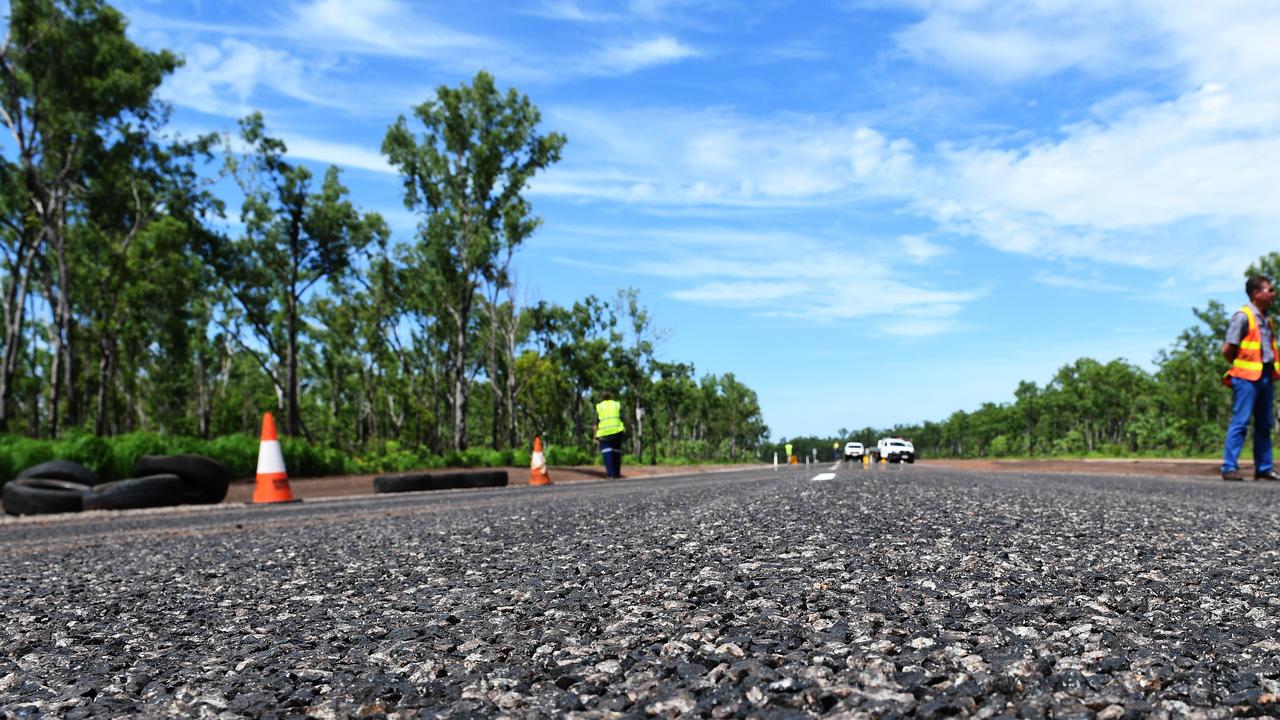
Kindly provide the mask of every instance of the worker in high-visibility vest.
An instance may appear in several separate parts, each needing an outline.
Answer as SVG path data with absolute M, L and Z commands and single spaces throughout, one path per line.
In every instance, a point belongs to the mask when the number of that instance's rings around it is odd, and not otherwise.
M 1253 426 L 1254 480 L 1280 480 L 1273 466 L 1272 444 L 1274 380 L 1280 377 L 1277 367 L 1280 357 L 1274 321 L 1267 313 L 1277 296 L 1272 281 L 1264 276 L 1250 276 L 1246 282 L 1245 289 L 1250 301 L 1231 317 L 1222 348 L 1223 356 L 1232 363 L 1222 379 L 1232 389 L 1233 399 L 1231 420 L 1227 431 L 1221 470 L 1223 480 L 1238 481 L 1243 479 L 1238 470 L 1238 460 L 1252 418 Z
M 790 464 L 796 464 L 796 459 L 793 454 L 793 443 L 785 443 L 785 450 L 787 458 L 787 462 Z
M 595 435 L 600 447 L 607 478 L 613 479 L 621 477 L 622 443 L 625 438 L 625 427 L 622 421 L 620 403 L 613 399 L 611 392 L 605 391 L 602 395 L 603 400 L 595 405 L 598 420 L 595 431 Z

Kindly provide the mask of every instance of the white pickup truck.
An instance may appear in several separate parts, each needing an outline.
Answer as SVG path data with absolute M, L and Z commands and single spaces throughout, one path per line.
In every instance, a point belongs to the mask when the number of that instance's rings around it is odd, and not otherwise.
M 877 443 L 875 453 L 877 459 L 882 458 L 891 463 L 905 462 L 914 463 L 916 456 L 913 444 L 908 440 L 900 438 L 882 438 Z

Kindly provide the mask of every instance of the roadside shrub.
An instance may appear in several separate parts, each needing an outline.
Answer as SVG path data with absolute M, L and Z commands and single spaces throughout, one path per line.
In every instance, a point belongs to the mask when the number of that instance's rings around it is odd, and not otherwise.
M 53 459 L 52 444 L 47 441 L 37 440 L 15 435 L 0 436 L 0 484 L 7 482 L 24 469 L 33 465 Z
M 300 478 L 339 474 L 349 474 L 352 468 L 347 459 L 347 455 L 340 450 L 313 445 L 299 438 L 282 438 L 281 448 L 290 477 Z
M 131 477 L 135 463 L 142 455 L 156 455 L 175 454 L 170 451 L 170 445 L 163 436 L 152 433 L 139 431 L 105 439 L 110 444 L 110 456 L 107 467 L 99 468 L 99 474 L 106 480 L 115 480 Z
M 52 449 L 53 455 L 57 458 L 76 462 L 89 468 L 102 475 L 110 470 L 113 457 L 113 451 L 111 445 L 105 438 L 82 432 L 73 434 L 53 443 Z
M 242 478 L 253 477 L 256 473 L 259 439 L 247 434 L 238 434 L 219 437 L 207 442 L 203 451 L 197 451 L 219 460 L 226 466 L 233 478 Z
M 550 446 L 545 449 L 545 454 L 548 465 L 558 465 L 567 466 L 595 464 L 595 455 L 580 448 L 572 447 Z

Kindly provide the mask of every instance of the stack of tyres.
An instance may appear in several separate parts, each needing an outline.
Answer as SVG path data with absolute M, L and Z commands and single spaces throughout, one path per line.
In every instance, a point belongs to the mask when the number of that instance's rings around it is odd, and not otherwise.
M 153 474 L 104 483 L 88 490 L 83 497 L 83 510 L 115 510 L 173 506 L 181 503 L 183 499 L 183 484 L 177 475 L 170 474 Z
M 100 482 L 99 476 L 92 470 L 75 462 L 64 460 L 52 460 L 29 467 L 19 473 L 14 480 L 3 486 L 3 503 L 5 512 L 11 515 L 29 515 L 77 512 L 82 511 L 84 495 Z
M 144 456 L 139 459 L 130 478 L 103 483 L 97 474 L 80 464 L 64 460 L 49 461 L 26 469 L 3 487 L 4 512 L 13 515 L 28 515 L 73 512 L 84 510 L 114 510 L 171 506 L 181 504 L 217 504 L 225 498 L 231 475 L 222 463 L 203 455 L 171 455 L 167 456 Z
M 216 504 L 225 500 L 230 480 L 230 473 L 224 464 L 204 455 L 186 454 L 182 455 L 142 456 L 134 466 L 134 476 L 163 474 L 176 476 L 181 480 L 182 489 L 180 502 L 191 504 Z

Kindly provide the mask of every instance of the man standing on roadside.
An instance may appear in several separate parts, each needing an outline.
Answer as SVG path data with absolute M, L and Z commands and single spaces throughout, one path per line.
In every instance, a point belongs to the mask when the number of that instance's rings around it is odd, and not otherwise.
M 616 479 L 621 477 L 620 473 L 622 456 L 622 442 L 625 437 L 625 428 L 621 418 L 621 407 L 619 402 L 614 400 L 610 392 L 606 391 L 602 393 L 602 401 L 596 404 L 597 422 L 595 435 L 599 443 L 607 478 Z
M 1271 433 L 1273 422 L 1274 379 L 1280 377 L 1275 365 L 1279 356 L 1274 321 L 1267 314 L 1276 296 L 1272 281 L 1264 276 L 1250 276 L 1246 282 L 1245 289 L 1250 301 L 1231 317 L 1222 349 L 1223 356 L 1232 363 L 1222 381 L 1231 388 L 1233 397 L 1232 414 L 1226 436 L 1221 472 L 1223 480 L 1238 481 L 1243 479 L 1238 470 L 1238 459 L 1242 450 L 1251 417 L 1253 421 L 1254 480 L 1280 480 L 1280 475 L 1274 470 Z

